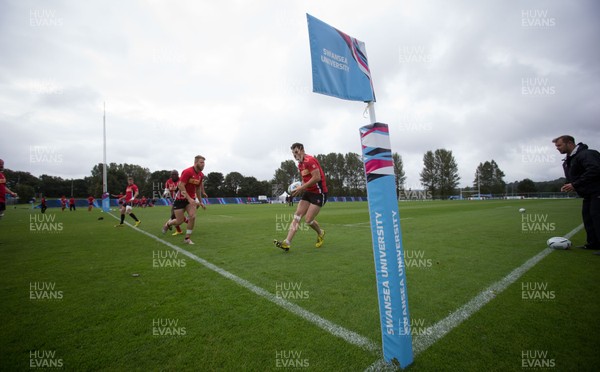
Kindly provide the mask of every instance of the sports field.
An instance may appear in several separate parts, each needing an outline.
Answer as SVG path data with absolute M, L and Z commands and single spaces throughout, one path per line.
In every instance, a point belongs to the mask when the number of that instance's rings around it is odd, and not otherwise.
M 48 210 L 43 216 L 40 211 L 22 208 L 8 209 L 0 224 L 0 287 L 2 291 L 0 333 L 1 369 L 15 371 L 45 366 L 70 370 L 137 370 L 252 371 L 281 370 L 358 371 L 381 368 L 381 340 L 367 203 L 327 203 L 317 220 L 326 231 L 325 245 L 315 249 L 315 234 L 303 225 L 288 253 L 274 247 L 271 240 L 284 237 L 294 209 L 284 205 L 209 205 L 206 211 L 200 210 L 193 246 L 183 245 L 181 236 L 161 235 L 161 226 L 170 214 L 167 207 L 135 209 L 141 227 L 115 228 L 117 212 Z M 581 199 L 551 200 L 459 201 L 403 202 L 399 204 L 406 262 L 415 359 L 408 371 L 519 371 L 526 370 L 591 371 L 600 367 L 600 303 L 598 292 L 600 258 L 585 250 L 545 251 L 548 237 L 570 235 L 574 245 L 584 244 L 585 233 L 579 230 Z M 529 259 L 538 256 L 538 261 L 519 271 Z

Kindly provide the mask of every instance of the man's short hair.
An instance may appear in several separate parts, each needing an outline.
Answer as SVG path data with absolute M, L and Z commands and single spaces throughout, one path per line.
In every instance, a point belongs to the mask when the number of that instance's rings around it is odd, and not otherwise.
M 575 144 L 575 138 L 569 135 L 562 135 L 552 140 L 553 143 L 555 143 L 559 140 L 562 140 L 563 143 L 571 143 Z
M 291 150 L 295 150 L 293 149 L 298 148 L 300 150 L 304 150 L 304 148 L 303 144 L 299 143 L 295 143 L 291 145 Z
M 206 160 L 205 157 L 204 157 L 201 155 L 196 155 L 195 157 L 195 161 L 196 163 L 199 159 Z

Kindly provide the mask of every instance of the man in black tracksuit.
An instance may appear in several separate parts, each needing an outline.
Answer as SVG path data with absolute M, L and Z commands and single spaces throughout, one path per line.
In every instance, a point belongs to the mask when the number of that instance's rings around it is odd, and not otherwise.
M 587 243 L 582 248 L 587 249 L 600 250 L 600 154 L 598 151 L 589 149 L 587 145 L 580 143 L 576 145 L 573 136 L 563 135 L 552 140 L 560 154 L 566 154 L 563 164 L 566 182 L 560 191 L 567 192 L 574 191 L 583 198 L 582 209 L 582 217 L 587 236 Z M 596 252 L 595 255 L 600 255 L 600 252 Z

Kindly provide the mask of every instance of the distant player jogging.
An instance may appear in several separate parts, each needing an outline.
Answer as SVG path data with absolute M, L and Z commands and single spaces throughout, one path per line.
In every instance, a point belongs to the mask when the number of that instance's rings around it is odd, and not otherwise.
M 126 213 L 130 215 L 135 221 L 136 228 L 141 222 L 132 212 L 133 203 L 138 196 L 139 192 L 138 187 L 135 185 L 132 177 L 128 177 L 128 184 L 126 188 L 125 195 L 113 195 L 114 197 L 118 197 L 120 208 L 121 215 L 120 224 L 115 225 L 115 227 L 123 227 L 125 216 Z
M 91 212 L 94 206 L 93 204 L 95 199 L 92 195 L 88 196 L 87 201 L 88 199 L 88 211 Z
M 303 195 L 298 205 L 286 238 L 282 241 L 274 240 L 275 246 L 282 249 L 287 252 L 291 247 L 291 243 L 299 227 L 301 220 L 304 216 L 306 224 L 312 228 L 317 234 L 317 239 L 315 247 L 320 248 L 324 241 L 325 230 L 323 230 L 315 219 L 327 200 L 327 188 L 325 175 L 317 159 L 312 156 L 305 153 L 303 144 L 299 143 L 294 143 L 291 147 L 292 153 L 296 161 L 298 161 L 298 167 L 302 180 L 302 185 L 292 192 L 291 197 Z
M 169 219 L 162 228 L 163 235 L 172 226 L 178 226 L 185 222 L 185 213 L 187 213 L 187 228 L 184 241 L 185 244 L 194 244 L 191 239 L 192 232 L 195 225 L 196 215 L 196 211 L 198 207 L 206 208 L 201 198 L 205 195 L 203 183 L 204 177 L 203 171 L 205 164 L 205 159 L 202 155 L 197 155 L 194 160 L 194 165 L 184 170 L 179 178 L 178 187 L 173 207 L 174 214 L 175 218 Z
M 17 193 L 12 191 L 6 186 L 7 180 L 3 173 L 4 169 L 4 161 L 0 158 L 0 220 L 4 215 L 6 207 L 6 197 L 5 199 L 6 193 L 11 195 L 16 198 L 18 197 Z

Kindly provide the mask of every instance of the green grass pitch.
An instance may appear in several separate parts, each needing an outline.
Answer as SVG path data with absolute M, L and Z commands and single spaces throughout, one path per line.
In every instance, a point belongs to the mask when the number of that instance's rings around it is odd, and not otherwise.
M 70 212 L 50 208 L 44 216 L 37 210 L 10 207 L 0 222 L 0 317 L 0 369 L 13 371 L 42 366 L 67 370 L 189 370 L 258 371 L 275 370 L 364 371 L 381 359 L 380 352 L 360 347 L 334 335 L 253 292 L 161 242 L 130 227 L 114 228 L 118 220 L 98 210 Z M 160 229 L 170 212 L 166 206 L 134 210 L 142 222 L 139 228 L 200 258 L 268 292 L 373 342 L 380 347 L 381 342 L 372 247 L 367 203 L 328 203 L 317 218 L 327 234 L 323 248 L 314 248 L 316 235 L 303 224 L 288 253 L 274 247 L 271 240 L 284 238 L 294 210 L 286 205 L 209 205 L 206 211 L 200 211 L 191 246 L 182 244 L 182 236 L 162 235 Z M 599 366 L 600 304 L 597 291 L 600 278 L 600 258 L 583 249 L 552 252 L 506 289 L 430 347 L 416 355 L 409 371 L 454 370 L 458 371 L 593 370 Z M 403 202 L 399 204 L 414 339 L 432 336 L 430 328 L 544 249 L 549 237 L 566 235 L 581 224 L 580 200 L 569 199 L 539 200 Z M 584 230 L 571 237 L 575 246 L 585 243 Z

